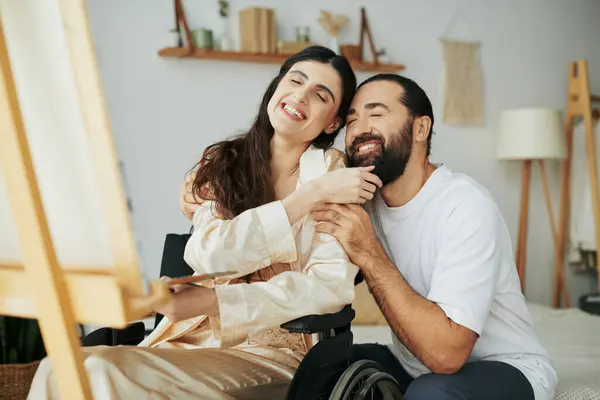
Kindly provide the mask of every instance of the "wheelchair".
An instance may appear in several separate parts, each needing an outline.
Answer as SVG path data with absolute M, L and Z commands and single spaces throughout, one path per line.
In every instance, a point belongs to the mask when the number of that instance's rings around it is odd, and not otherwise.
M 356 314 L 349 304 L 337 313 L 305 316 L 282 324 L 281 328 L 285 329 L 292 333 L 318 334 L 318 341 L 308 352 L 300 364 L 288 389 L 285 400 L 344 400 L 383 399 L 387 400 L 402 399 L 402 395 L 397 381 L 378 364 L 370 360 L 361 360 L 351 363 L 353 336 L 350 325 Z M 109 346 L 130 345 L 134 346 L 140 343 L 147 333 L 143 322 L 138 321 L 123 329 L 101 328 L 90 333 L 81 339 L 83 346 L 91 346 L 104 345 Z M 161 276 L 169 276 L 173 278 L 191 275 L 194 271 L 183 259 L 183 253 L 189 234 L 168 234 L 165 241 L 161 263 Z M 156 327 L 163 316 L 157 314 L 154 325 Z M 358 284 L 363 280 L 360 274 L 354 284 Z

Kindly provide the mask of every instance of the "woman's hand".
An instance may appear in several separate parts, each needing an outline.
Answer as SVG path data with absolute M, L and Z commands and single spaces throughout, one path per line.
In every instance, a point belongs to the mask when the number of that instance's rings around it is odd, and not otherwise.
M 310 212 L 316 208 L 327 203 L 342 204 L 362 204 L 373 198 L 375 190 L 382 187 L 382 182 L 378 177 L 370 172 L 374 169 L 373 165 L 368 167 L 342 168 L 328 172 L 302 186 L 287 197 L 282 201 L 288 217 L 290 224 L 293 224 Z
M 218 304 L 216 292 L 212 289 L 192 284 L 182 284 L 180 285 L 175 285 L 171 287 L 172 291 L 171 298 L 169 302 L 155 309 L 156 312 L 161 314 L 168 318 L 171 322 L 176 322 L 203 315 L 212 316 L 218 315 Z M 161 276 L 161 280 L 168 280 L 171 278 Z
M 375 166 L 365 167 L 343 168 L 328 172 L 320 177 L 310 182 L 311 189 L 317 191 L 321 203 L 350 204 L 362 204 L 372 199 L 376 189 L 382 187 L 382 183 L 378 176 L 371 173 Z

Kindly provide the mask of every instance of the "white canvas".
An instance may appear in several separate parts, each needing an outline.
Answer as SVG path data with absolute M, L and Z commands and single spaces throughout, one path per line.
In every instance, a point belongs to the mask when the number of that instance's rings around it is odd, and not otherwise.
M 97 267 L 113 265 L 114 259 L 110 245 L 106 219 L 100 199 L 100 194 L 91 154 L 88 133 L 85 128 L 65 35 L 65 29 L 59 13 L 58 0 L 0 0 L 0 8 L 19 101 L 38 183 L 56 252 L 60 263 L 80 267 Z M 0 175 L 0 262 L 20 259 L 21 255 L 18 245 L 14 221 L 11 217 L 4 179 L 4 170 Z

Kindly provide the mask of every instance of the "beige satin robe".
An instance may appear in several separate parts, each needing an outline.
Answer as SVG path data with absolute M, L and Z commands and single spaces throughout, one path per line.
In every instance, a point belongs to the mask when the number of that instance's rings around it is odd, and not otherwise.
M 276 201 L 244 212 L 232 220 L 223 220 L 216 217 L 213 204 L 207 202 L 195 212 L 193 219 L 194 231 L 185 250 L 185 260 L 199 274 L 236 270 L 238 275 L 207 283 L 216 289 L 220 315 L 214 319 L 202 316 L 174 323 L 164 318 L 154 331 L 137 347 L 100 347 L 84 348 L 86 369 L 90 377 L 95 399 L 103 400 L 124 399 L 282 399 L 301 360 L 311 346 L 310 338 L 279 329 L 280 324 L 305 315 L 336 312 L 354 300 L 354 279 L 359 269 L 350 262 L 344 250 L 334 237 L 315 232 L 313 219 L 307 216 L 291 226 L 281 201 Z M 344 167 L 344 154 L 335 149 L 324 151 L 311 147 L 301 156 L 298 187 L 328 171 Z M 58 399 L 49 358 L 40 363 L 28 399 Z M 241 284 L 237 278 L 258 270 L 265 273 L 260 281 Z

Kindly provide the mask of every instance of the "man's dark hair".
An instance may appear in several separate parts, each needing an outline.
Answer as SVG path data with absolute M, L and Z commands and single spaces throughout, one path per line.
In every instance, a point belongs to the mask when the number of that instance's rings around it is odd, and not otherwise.
M 395 82 L 403 88 L 403 94 L 399 100 L 408 110 L 410 119 L 414 119 L 419 117 L 426 116 L 431 119 L 431 126 L 427 141 L 427 158 L 430 154 L 431 146 L 431 137 L 433 134 L 434 119 L 432 105 L 425 91 L 414 81 L 406 77 L 396 74 L 386 73 L 382 73 L 373 76 L 365 80 L 358 86 L 357 91 L 364 85 L 376 81 L 388 81 Z

